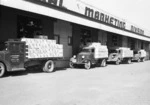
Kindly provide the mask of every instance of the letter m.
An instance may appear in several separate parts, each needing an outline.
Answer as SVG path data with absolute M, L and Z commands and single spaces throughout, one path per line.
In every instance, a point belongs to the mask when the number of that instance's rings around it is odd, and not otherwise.
M 85 9 L 85 15 L 89 17 L 92 17 L 93 19 L 93 11 L 94 13 L 93 9 L 91 9 L 87 7 Z

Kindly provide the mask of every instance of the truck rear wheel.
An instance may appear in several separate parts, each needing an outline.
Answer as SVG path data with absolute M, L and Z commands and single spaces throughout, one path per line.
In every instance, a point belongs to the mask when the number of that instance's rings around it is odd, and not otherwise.
M 120 63 L 120 59 L 119 59 L 114 63 L 117 65 L 121 64 Z
M 90 69 L 91 67 L 91 62 L 89 60 L 88 62 L 84 64 L 84 66 L 86 69 Z
M 131 59 L 127 59 L 127 63 L 130 64 L 131 64 Z
M 145 58 L 141 58 L 141 61 L 144 62 L 145 60 Z
M 136 61 L 139 62 L 141 61 L 140 58 Z
M 0 63 L 0 76 L 1 78 L 4 74 L 6 70 L 5 67 L 5 66 L 1 61 Z
M 70 68 L 74 68 L 74 66 L 73 62 L 70 61 L 69 64 Z
M 53 72 L 54 70 L 54 62 L 51 60 L 50 60 L 46 62 L 43 68 L 43 71 L 48 72 Z
M 106 59 L 103 59 L 101 62 L 100 66 L 103 67 L 104 67 L 108 64 L 106 64 Z

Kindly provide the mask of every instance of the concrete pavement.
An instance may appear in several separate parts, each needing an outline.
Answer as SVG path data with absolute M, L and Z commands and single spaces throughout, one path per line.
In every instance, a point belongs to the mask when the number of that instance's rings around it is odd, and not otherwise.
M 62 70 L 57 71 L 53 73 L 33 72 L 28 71 L 26 72 L 18 72 L 10 73 L 5 77 L 0 79 L 0 105 L 150 105 L 150 60 L 145 62 L 136 63 L 130 64 L 126 64 L 116 65 L 110 64 L 106 67 L 97 67 L 90 70 L 86 70 L 82 68 L 70 69 L 70 68 Z

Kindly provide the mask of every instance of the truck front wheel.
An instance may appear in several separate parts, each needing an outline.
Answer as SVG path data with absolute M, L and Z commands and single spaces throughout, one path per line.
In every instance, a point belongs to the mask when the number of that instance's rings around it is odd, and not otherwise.
M 91 67 L 91 62 L 89 60 L 88 62 L 84 64 L 84 66 L 86 69 L 90 69 Z
M 43 71 L 48 72 L 53 72 L 54 70 L 54 62 L 51 60 L 50 60 L 46 62 L 43 68 Z
M 103 67 L 107 66 L 106 65 L 106 59 L 103 59 L 101 62 L 100 66 Z
M 5 69 L 5 65 L 4 64 L 0 62 L 0 76 L 1 78 L 4 74 L 6 70 Z

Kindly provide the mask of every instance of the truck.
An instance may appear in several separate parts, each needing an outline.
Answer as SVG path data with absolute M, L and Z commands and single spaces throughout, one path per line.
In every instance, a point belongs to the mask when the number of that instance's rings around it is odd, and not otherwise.
M 141 50 L 134 50 L 134 55 L 132 59 L 132 61 L 135 61 L 140 62 L 140 61 L 144 62 L 146 58 L 147 55 L 145 50 L 143 49 L 139 49 Z
M 130 64 L 133 57 L 133 50 L 130 50 L 130 48 L 122 47 L 111 47 L 113 48 L 109 48 L 109 56 L 107 62 L 113 62 L 117 65 L 118 65 L 122 62 L 126 62 L 126 63 Z
M 4 48 L 1 52 L 0 50 L 0 77 L 2 77 L 6 72 L 17 71 L 26 70 L 27 67 L 39 65 L 41 66 L 43 71 L 46 72 L 53 72 L 55 67 L 55 62 L 58 60 L 63 58 L 63 45 L 56 44 L 56 42 L 55 40 L 45 39 L 23 38 L 21 39 L 11 39 L 5 42 L 5 50 Z
M 101 44 L 97 42 L 95 42 L 91 43 L 91 44 L 84 47 L 82 49 L 78 54 L 73 56 L 70 60 L 70 63 L 69 64 L 71 68 L 73 68 L 79 65 L 84 65 L 85 69 L 90 69 L 91 67 L 92 66 L 97 65 L 103 67 L 105 67 L 107 64 L 106 63 L 108 56 L 108 51 L 107 46 L 103 45 L 101 45 Z

